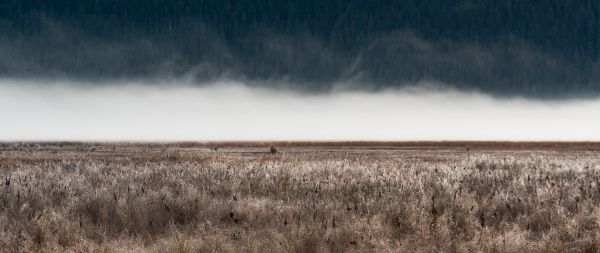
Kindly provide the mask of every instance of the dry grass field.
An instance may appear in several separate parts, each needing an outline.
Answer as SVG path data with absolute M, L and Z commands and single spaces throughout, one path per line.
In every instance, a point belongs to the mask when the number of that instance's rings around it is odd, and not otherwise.
M 364 143 L 276 143 L 272 154 L 268 143 L 171 143 L 167 144 L 113 143 L 0 143 L 0 248 L 4 252 L 600 252 L 600 144 L 592 143 Z

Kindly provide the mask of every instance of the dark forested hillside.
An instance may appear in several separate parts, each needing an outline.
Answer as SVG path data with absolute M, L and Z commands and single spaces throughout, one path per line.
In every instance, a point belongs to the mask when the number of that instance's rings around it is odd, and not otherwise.
M 370 0 L 136 0 L 2 0 L 0 6 L 0 76 L 15 78 L 23 77 L 93 79 L 153 78 L 189 76 L 200 82 L 222 77 L 241 79 L 259 84 L 266 80 L 285 80 L 299 89 L 326 90 L 340 83 L 354 83 L 353 87 L 371 89 L 402 86 L 424 81 L 434 81 L 462 89 L 482 91 L 498 95 L 518 95 L 542 97 L 558 97 L 596 94 L 600 92 L 599 56 L 600 52 L 600 2 L 593 0 L 528 1 L 506 0 Z

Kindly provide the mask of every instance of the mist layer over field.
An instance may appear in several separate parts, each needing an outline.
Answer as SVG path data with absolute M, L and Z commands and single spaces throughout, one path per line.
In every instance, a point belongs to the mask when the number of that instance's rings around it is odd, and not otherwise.
M 147 83 L 121 83 L 117 85 L 94 85 L 70 82 L 45 83 L 29 81 L 2 80 L 0 84 L 0 140 L 102 140 L 144 141 L 209 140 L 531 140 L 600 140 L 599 100 L 572 100 L 550 101 L 519 99 L 499 99 L 479 94 L 429 88 L 397 89 L 377 92 L 337 91 L 321 94 L 296 93 L 279 89 L 252 88 L 241 83 L 223 81 L 204 86 L 185 85 L 181 82 Z

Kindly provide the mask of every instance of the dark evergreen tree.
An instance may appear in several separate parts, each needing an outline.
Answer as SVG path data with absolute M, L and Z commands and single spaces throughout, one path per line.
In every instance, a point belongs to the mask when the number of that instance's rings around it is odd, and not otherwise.
M 600 2 L 593 0 L 563 0 L 559 1 L 527 0 L 522 1 L 508 0 L 371 0 L 130 0 L 2 0 L 0 7 L 0 75 L 7 77 L 30 76 L 67 76 L 73 78 L 151 78 L 157 75 L 181 75 L 195 70 L 199 81 L 215 78 L 225 73 L 250 80 L 285 78 L 305 89 L 328 89 L 335 81 L 350 79 L 372 84 L 369 88 L 396 86 L 421 80 L 441 81 L 463 89 L 477 89 L 490 92 L 542 96 L 580 95 L 585 91 L 600 91 L 599 58 L 600 52 Z

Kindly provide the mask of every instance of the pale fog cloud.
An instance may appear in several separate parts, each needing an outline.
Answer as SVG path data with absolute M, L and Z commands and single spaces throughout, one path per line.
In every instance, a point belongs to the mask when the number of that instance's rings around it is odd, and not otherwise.
M 4 80 L 0 82 L 0 141 L 25 140 L 96 140 L 103 141 L 120 140 L 124 141 L 217 140 L 587 140 L 600 140 L 600 100 L 546 102 L 521 99 L 497 99 L 479 94 L 462 93 L 453 91 L 397 90 L 376 93 L 344 92 L 316 95 L 301 94 L 257 88 L 250 88 L 236 82 L 221 82 L 202 87 L 170 83 L 147 85 L 136 83 L 113 85 L 85 85 L 74 83 L 47 83 Z

